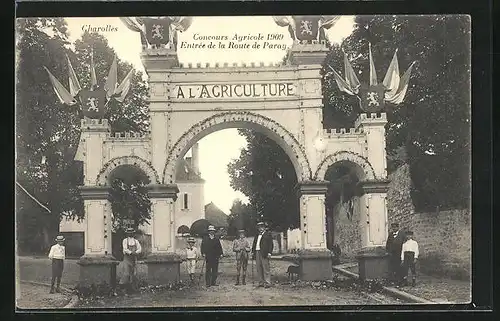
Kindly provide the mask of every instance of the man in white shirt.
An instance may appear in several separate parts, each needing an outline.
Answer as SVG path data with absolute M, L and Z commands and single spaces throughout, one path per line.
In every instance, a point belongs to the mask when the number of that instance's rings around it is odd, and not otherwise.
M 403 276 L 404 284 L 407 284 L 408 273 L 408 269 L 410 269 L 412 274 L 412 286 L 415 286 L 416 282 L 416 262 L 419 255 L 419 249 L 418 244 L 413 238 L 413 232 L 409 230 L 406 234 L 406 242 L 402 245 L 401 258 L 403 271 Z
M 259 231 L 259 235 L 254 238 L 252 249 L 252 260 L 256 260 L 257 273 L 259 282 L 257 287 L 263 287 L 267 288 L 271 286 L 270 265 L 269 259 L 270 259 L 273 249 L 273 241 L 271 233 L 268 231 L 266 231 L 265 224 L 266 223 L 260 222 L 257 225 Z
M 132 228 L 127 228 L 126 231 L 127 236 L 122 242 L 123 251 L 124 257 L 123 259 L 124 267 L 123 275 L 120 281 L 120 285 L 126 287 L 128 291 L 133 290 L 135 285 L 135 270 L 136 266 L 137 256 L 143 251 L 139 242 L 134 236 L 135 230 Z
M 51 287 L 50 294 L 55 292 L 60 293 L 60 284 L 63 270 L 64 266 L 65 254 L 65 246 L 63 245 L 65 240 L 64 236 L 58 235 L 55 240 L 58 243 L 51 247 L 48 257 L 52 260 L 52 272 Z M 57 285 L 54 291 L 54 284 L 57 279 Z

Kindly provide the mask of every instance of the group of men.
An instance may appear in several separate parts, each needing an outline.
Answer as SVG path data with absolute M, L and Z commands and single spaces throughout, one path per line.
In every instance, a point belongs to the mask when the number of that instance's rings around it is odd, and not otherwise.
M 246 284 L 246 277 L 249 258 L 256 261 L 256 266 L 258 283 L 257 287 L 270 287 L 271 283 L 270 276 L 270 267 L 269 260 L 273 250 L 273 240 L 271 234 L 267 229 L 264 222 L 259 222 L 257 226 L 259 233 L 254 239 L 251 248 L 246 236 L 245 230 L 238 230 L 239 237 L 233 241 L 233 250 L 236 256 L 236 268 L 237 274 L 236 281 L 236 285 Z M 215 228 L 212 226 L 208 226 L 208 235 L 202 241 L 200 249 L 206 267 L 205 274 L 205 282 L 207 287 L 213 286 L 217 286 L 218 267 L 220 258 L 224 255 L 220 241 L 215 235 Z M 186 254 L 191 282 L 194 278 L 196 257 L 193 253 L 194 237 L 188 240 L 188 246 Z
M 257 223 L 258 235 L 254 237 L 251 248 L 246 236 L 245 230 L 239 230 L 239 237 L 233 241 L 233 250 L 236 256 L 236 285 L 245 284 L 249 257 L 256 263 L 258 286 L 267 288 L 271 286 L 270 273 L 270 259 L 273 249 L 273 239 L 264 222 Z M 398 223 L 392 223 L 386 244 L 386 249 L 389 254 L 389 265 L 391 280 L 398 284 L 407 284 L 408 270 L 412 272 L 412 285 L 416 284 L 416 264 L 419 253 L 418 243 L 413 239 L 413 232 L 400 230 Z M 218 269 L 219 261 L 223 254 L 221 242 L 216 236 L 214 226 L 209 225 L 207 236 L 203 238 L 200 249 L 205 267 L 205 281 L 207 287 L 217 286 Z M 121 287 L 127 290 L 132 290 L 135 283 L 135 272 L 137 257 L 142 251 L 140 243 L 134 236 L 135 230 L 127 227 L 126 231 L 127 237 L 122 241 L 123 255 L 123 272 L 120 282 Z M 64 237 L 60 235 L 55 238 L 56 244 L 51 247 L 48 257 L 52 260 L 52 276 L 50 293 L 59 292 L 65 257 Z M 190 280 L 194 281 L 196 270 L 196 262 L 199 258 L 197 250 L 194 246 L 195 242 L 194 238 L 189 238 L 186 250 L 186 258 Z

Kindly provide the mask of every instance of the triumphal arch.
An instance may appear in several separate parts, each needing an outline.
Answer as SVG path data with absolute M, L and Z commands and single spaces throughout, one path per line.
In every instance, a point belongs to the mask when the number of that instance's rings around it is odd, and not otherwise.
M 326 246 L 325 199 L 328 182 L 324 180 L 328 167 L 340 162 L 355 167 L 360 181 L 360 228 L 363 248 L 367 249 L 383 246 L 387 235 L 387 217 L 386 200 L 387 182 L 385 140 L 386 114 L 360 114 L 353 129 L 324 129 L 322 122 L 323 97 L 320 70 L 329 49 L 324 40 L 302 41 L 296 38 L 284 64 L 265 65 L 258 62 L 247 65 L 216 64 L 212 65 L 181 65 L 174 46 L 153 46 L 143 43 L 142 60 L 149 79 L 150 94 L 149 107 L 151 130 L 147 136 L 121 132 L 111 136 L 107 119 L 82 119 L 78 158 L 84 162 L 84 185 L 81 190 L 85 206 L 85 255 L 80 259 L 82 282 L 99 282 L 108 278 L 116 262 L 111 255 L 111 238 L 112 218 L 109 197 L 109 177 L 123 166 L 131 166 L 140 170 L 150 180 L 149 193 L 152 204 L 151 232 L 152 236 L 152 252 L 147 259 L 149 284 L 158 284 L 173 281 L 178 277 L 180 258 L 175 254 L 176 244 L 174 219 L 177 211 L 175 200 L 178 192 L 175 179 L 176 165 L 193 144 L 210 133 L 227 128 L 250 128 L 266 134 L 280 145 L 292 161 L 297 177 L 297 195 L 300 204 L 301 246 L 299 253 L 303 280 L 320 280 L 332 277 L 331 256 Z

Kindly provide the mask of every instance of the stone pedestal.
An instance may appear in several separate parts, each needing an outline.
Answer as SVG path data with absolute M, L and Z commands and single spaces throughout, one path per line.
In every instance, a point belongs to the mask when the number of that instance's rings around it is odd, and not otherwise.
M 387 255 L 384 247 L 368 247 L 360 250 L 355 258 L 358 260 L 358 264 L 359 276 L 361 280 L 382 280 L 387 279 L 388 275 L 388 255 Z
M 89 256 L 83 255 L 77 263 L 80 267 L 79 286 L 86 287 L 94 285 L 107 285 L 115 289 L 117 280 L 116 275 L 116 268 L 119 263 L 112 255 L 96 256 Z
M 301 280 L 308 281 L 314 281 L 331 280 L 333 276 L 332 265 L 332 255 L 331 251 L 327 250 L 301 250 L 298 254 L 298 258 L 300 270 L 300 276 Z
M 309 281 L 317 281 L 331 279 L 333 275 L 332 268 L 332 255 L 326 246 L 325 204 L 325 195 L 327 190 L 328 182 L 324 181 L 309 181 L 298 184 L 298 195 L 300 199 L 300 212 L 302 248 L 298 253 L 298 258 L 301 274 L 301 279 Z
M 179 255 L 172 253 L 167 254 L 152 254 L 147 257 L 144 261 L 147 265 L 148 274 L 147 279 L 149 285 L 163 285 L 168 284 L 175 283 L 180 281 L 180 263 L 183 261 Z
M 175 200 L 177 199 L 178 187 L 174 184 L 168 184 L 166 185 L 151 185 L 148 193 L 151 199 L 152 205 L 152 252 L 144 261 L 148 269 L 147 281 L 149 285 L 163 285 L 178 282 L 180 279 L 180 264 L 182 260 L 179 255 L 175 254 L 176 245 L 175 234 Z

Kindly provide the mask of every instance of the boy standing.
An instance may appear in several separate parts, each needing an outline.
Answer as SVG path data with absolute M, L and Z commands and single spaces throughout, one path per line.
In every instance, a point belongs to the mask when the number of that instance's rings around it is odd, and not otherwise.
M 244 285 L 246 284 L 245 280 L 248 263 L 249 253 L 251 250 L 250 245 L 248 241 L 245 237 L 245 230 L 239 230 L 239 238 L 233 241 L 233 250 L 236 254 L 237 272 L 237 280 L 235 285 L 240 285 L 240 273 L 242 270 L 242 284 Z
M 407 283 L 408 273 L 408 269 L 410 269 L 412 274 L 412 286 L 415 286 L 416 280 L 416 261 L 419 255 L 419 251 L 418 244 L 413 238 L 413 232 L 409 231 L 406 234 L 406 242 L 402 246 L 401 257 L 403 269 L 403 276 L 405 286 Z
M 187 267 L 190 280 L 190 283 L 193 284 L 195 278 L 196 268 L 196 262 L 198 258 L 198 252 L 196 248 L 195 246 L 194 248 L 195 240 L 193 237 L 189 237 L 187 241 L 186 255 L 187 263 Z
M 52 260 L 52 272 L 51 287 L 50 294 L 54 293 L 54 286 L 56 280 L 57 278 L 57 285 L 55 289 L 55 292 L 60 293 L 60 284 L 63 270 L 64 266 L 65 254 L 65 246 L 63 245 L 65 240 L 64 236 L 58 235 L 55 240 L 58 243 L 51 247 L 48 257 Z

